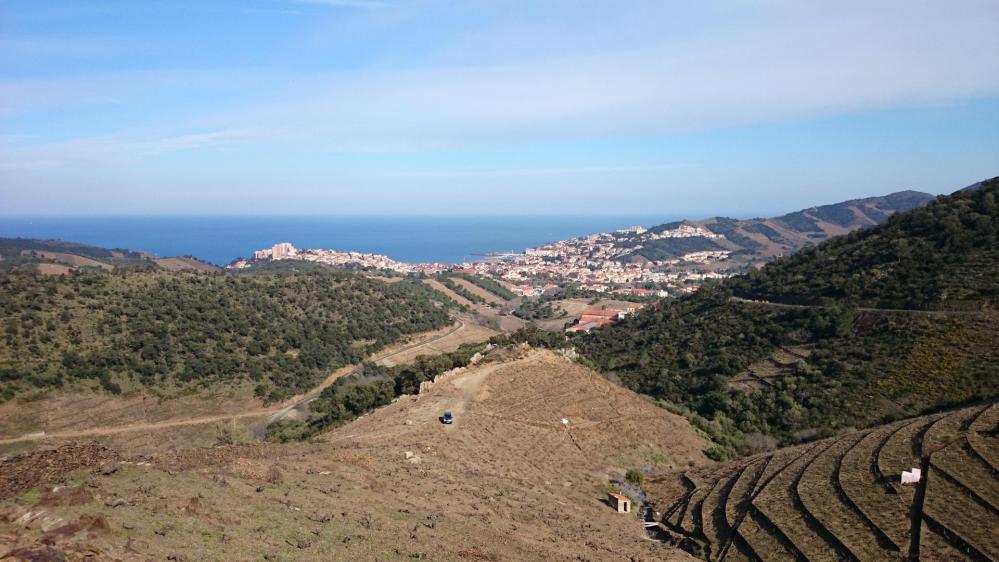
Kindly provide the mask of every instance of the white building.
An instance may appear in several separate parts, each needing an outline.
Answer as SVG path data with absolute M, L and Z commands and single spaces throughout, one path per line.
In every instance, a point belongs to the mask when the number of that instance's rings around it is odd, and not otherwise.
M 279 243 L 274 245 L 271 250 L 271 258 L 275 260 L 284 259 L 296 256 L 297 252 L 296 248 L 292 244 L 284 242 L 286 243 Z

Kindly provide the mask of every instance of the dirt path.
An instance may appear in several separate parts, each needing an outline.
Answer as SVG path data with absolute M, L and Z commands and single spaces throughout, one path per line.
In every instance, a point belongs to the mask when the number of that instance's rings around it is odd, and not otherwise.
M 857 307 L 856 310 L 863 312 L 871 312 L 902 313 L 933 316 L 966 315 L 982 315 L 983 313 L 979 311 L 961 311 L 939 310 L 899 309 L 891 309 L 867 307 Z M 734 296 L 729 299 L 734 302 L 781 308 L 803 309 L 818 308 L 827 308 L 826 306 L 820 305 L 810 305 L 779 303 L 768 301 L 746 299 Z
M 339 378 L 361 372 L 364 367 L 358 366 L 341 369 L 329 377 L 321 384 L 312 391 L 276 412 L 268 419 L 263 428 L 285 418 L 293 412 L 301 414 L 308 414 L 308 405 L 319 397 L 324 390 Z M 464 321 L 458 319 L 458 324 L 451 331 L 427 341 L 409 345 L 384 355 L 372 358 L 373 361 L 380 362 L 416 349 L 423 348 L 463 330 L 466 326 Z
M 290 399 L 291 403 L 275 408 L 262 408 L 239 412 L 183 419 L 166 420 L 158 422 L 145 422 L 109 427 L 101 427 L 72 431 L 62 431 L 50 433 L 39 432 L 12 438 L 0 439 L 0 445 L 5 445 L 28 441 L 51 439 L 68 439 L 103 436 L 135 431 L 145 431 L 211 423 L 228 420 L 270 415 L 262 428 L 286 417 L 293 411 L 307 411 L 307 406 L 319 396 L 324 389 L 340 378 L 360 371 L 361 366 L 347 366 L 334 372 L 310 392 Z M 435 343 L 465 329 L 466 323 L 462 320 L 458 320 L 457 325 L 447 332 L 428 340 L 408 345 L 370 358 L 371 361 L 382 361 Z

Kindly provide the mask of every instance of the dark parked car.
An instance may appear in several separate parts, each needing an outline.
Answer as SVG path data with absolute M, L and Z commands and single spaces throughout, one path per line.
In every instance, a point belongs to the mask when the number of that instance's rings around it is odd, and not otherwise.
M 443 415 L 439 418 L 442 424 L 452 424 L 454 420 L 451 411 L 445 411 Z

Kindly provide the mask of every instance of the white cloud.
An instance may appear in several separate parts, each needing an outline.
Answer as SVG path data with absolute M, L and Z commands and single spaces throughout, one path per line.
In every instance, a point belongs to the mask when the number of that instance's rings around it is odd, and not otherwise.
M 393 146 L 439 146 L 552 138 L 660 134 L 788 120 L 866 110 L 954 103 L 999 92 L 999 45 L 996 18 L 982 17 L 981 10 L 916 6 L 903 15 L 896 10 L 862 11 L 857 5 L 849 17 L 832 20 L 817 17 L 766 28 L 724 33 L 632 51 L 507 65 L 338 74 L 301 81 L 276 95 L 271 103 L 255 103 L 208 119 L 214 127 L 249 123 L 278 135 L 346 151 L 377 146 L 390 151 Z
M 149 119 L 106 134 L 127 148 L 119 153 L 139 158 L 156 153 L 139 147 L 170 145 L 162 139 L 183 139 L 188 130 L 211 131 L 254 130 L 258 141 L 303 147 L 315 152 L 384 152 L 566 138 L 653 135 L 789 120 L 867 110 L 954 103 L 999 94 L 999 10 L 994 2 L 970 0 L 961 3 L 925 2 L 841 2 L 830 6 L 774 1 L 744 22 L 682 37 L 664 36 L 646 48 L 593 55 L 549 58 L 540 50 L 534 60 L 455 67 L 352 71 L 311 75 L 281 69 L 213 72 L 154 71 L 44 80 L 0 81 L 0 115 L 42 110 L 63 104 L 112 103 L 142 104 L 149 94 L 199 95 L 199 101 L 211 100 L 213 90 L 239 91 L 210 112 L 201 105 L 182 116 L 156 119 L 156 107 L 149 107 Z M 32 147 L 39 161 L 60 161 L 74 143 Z M 378 0 L 309 0 L 334 5 L 373 5 Z M 82 141 L 81 158 L 94 152 L 94 136 Z

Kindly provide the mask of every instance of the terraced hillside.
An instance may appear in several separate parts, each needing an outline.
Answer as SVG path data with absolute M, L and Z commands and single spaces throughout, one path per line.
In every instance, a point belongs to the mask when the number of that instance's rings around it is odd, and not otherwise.
M 827 242 L 714 285 L 706 285 L 696 293 L 662 302 L 607 328 L 573 339 L 574 346 L 601 371 L 614 377 L 633 390 L 667 401 L 716 423 L 726 444 L 715 458 L 762 452 L 743 436 L 760 433 L 789 444 L 937 410 L 999 397 L 999 203 L 999 179 L 992 179 L 973 190 L 938 198 L 924 207 L 896 214 L 884 223 Z
M 715 466 L 648 479 L 646 487 L 655 508 L 661 511 L 663 531 L 687 550 L 708 560 L 956 560 L 999 560 L 999 428 L 999 402 L 994 402 L 905 420 Z M 923 476 L 917 485 L 901 485 L 901 472 L 919 467 Z

